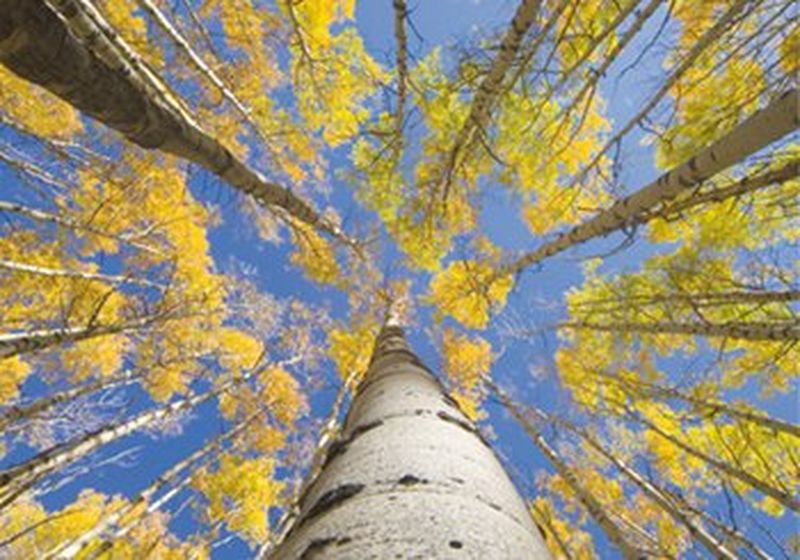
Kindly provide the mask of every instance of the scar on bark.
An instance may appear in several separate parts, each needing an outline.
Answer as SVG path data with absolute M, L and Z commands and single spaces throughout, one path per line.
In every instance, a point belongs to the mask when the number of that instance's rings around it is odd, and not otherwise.
M 365 484 L 355 483 L 348 483 L 337 487 L 323 494 L 316 502 L 302 519 L 301 524 L 302 524 L 340 505 L 345 501 L 360 493 L 365 488 Z
M 352 538 L 344 536 L 346 537 L 332 537 L 315 539 L 310 542 L 299 558 L 299 560 L 311 560 L 324 558 L 324 550 L 332 545 L 341 546 L 352 541 Z
M 375 421 L 355 427 L 348 437 L 338 439 L 331 444 L 322 467 L 324 468 L 336 457 L 344 453 L 352 442 L 358 437 L 369 431 L 378 427 L 383 424 L 383 420 L 375 420 Z

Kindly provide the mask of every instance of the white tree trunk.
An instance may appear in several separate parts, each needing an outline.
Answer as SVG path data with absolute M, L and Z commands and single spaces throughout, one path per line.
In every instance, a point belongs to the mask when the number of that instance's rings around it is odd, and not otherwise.
M 709 178 L 755 153 L 772 143 L 795 131 L 800 121 L 800 95 L 797 89 L 792 89 L 764 109 L 754 114 L 731 131 L 684 163 L 672 169 L 647 186 L 616 202 L 610 207 L 503 267 L 496 273 L 497 277 L 516 274 L 527 267 L 584 242 L 641 222 L 639 217 L 645 214 L 653 216 L 661 205 L 667 204 L 679 195 L 696 187 Z
M 537 559 L 550 557 L 524 503 L 487 443 L 409 348 L 399 327 L 387 325 L 379 335 L 369 371 L 352 402 L 341 438 L 329 449 L 324 467 L 300 500 L 300 515 L 270 559 L 436 558 Z
M 131 49 L 115 34 L 106 33 L 98 26 L 97 13 L 88 13 L 83 0 L 0 0 L 0 62 L 21 77 L 45 88 L 104 124 L 119 131 L 131 141 L 145 148 L 162 150 L 194 162 L 215 174 L 238 190 L 252 196 L 263 206 L 283 212 L 353 245 L 340 229 L 323 218 L 305 201 L 282 186 L 268 180 L 237 157 L 195 123 L 172 94 L 150 70 L 133 55 Z M 47 4 L 58 8 L 58 16 Z

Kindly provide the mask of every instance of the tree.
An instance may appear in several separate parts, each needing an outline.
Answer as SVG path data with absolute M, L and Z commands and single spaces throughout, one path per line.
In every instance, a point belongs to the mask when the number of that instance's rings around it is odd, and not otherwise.
M 787 1 L 517 0 L 511 3 L 460 3 L 454 18 L 448 2 L 311 0 L 0 0 L 0 506 L 0 556 L 56 558 L 258 558 L 421 557 L 574 558 L 791 557 L 795 545 L 800 429 L 793 411 L 799 360 L 797 248 L 800 36 L 795 3 Z

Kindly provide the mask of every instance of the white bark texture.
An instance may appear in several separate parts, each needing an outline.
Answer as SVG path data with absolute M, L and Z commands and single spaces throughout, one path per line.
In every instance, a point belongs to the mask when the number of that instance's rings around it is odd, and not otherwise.
M 299 517 L 270 559 L 293 559 L 416 558 L 545 559 L 550 557 L 524 503 L 488 444 L 409 348 L 399 327 L 386 325 L 378 338 L 371 366 L 352 403 L 341 437 L 329 450 L 323 470 L 301 498 Z

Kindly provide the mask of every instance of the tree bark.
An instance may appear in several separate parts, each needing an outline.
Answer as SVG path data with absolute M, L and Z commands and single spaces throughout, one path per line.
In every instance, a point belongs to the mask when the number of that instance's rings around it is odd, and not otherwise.
M 654 501 L 657 505 L 677 522 L 683 525 L 696 540 L 705 546 L 714 557 L 725 560 L 735 560 L 738 556 L 707 529 L 700 520 L 696 519 L 693 513 L 682 509 L 660 488 L 641 475 L 621 459 L 609 451 L 591 434 L 586 430 L 574 424 L 559 417 L 548 414 L 537 408 L 525 406 L 524 408 L 532 411 L 542 419 L 565 429 L 577 435 L 581 438 L 611 463 L 645 495 Z M 487 379 L 486 384 L 523 428 L 532 437 L 538 433 L 526 416 L 522 407 L 517 405 L 504 391 Z
M 546 558 L 550 557 L 524 503 L 485 440 L 406 344 L 402 329 L 389 321 L 378 337 L 369 369 L 352 402 L 341 438 L 329 449 L 324 467 L 300 500 L 300 515 L 270 559 L 421 558 Z
M 780 419 L 771 417 L 761 412 L 716 399 L 700 398 L 686 392 L 670 387 L 663 386 L 638 379 L 634 380 L 624 379 L 614 374 L 597 370 L 597 374 L 613 381 L 630 391 L 636 392 L 649 398 L 659 398 L 665 400 L 675 399 L 685 402 L 704 416 L 713 416 L 719 414 L 757 424 L 772 431 L 785 433 L 800 438 L 800 426 Z
M 452 176 L 456 169 L 460 155 L 469 145 L 477 135 L 483 134 L 490 120 L 492 108 L 503 90 L 506 74 L 516 58 L 525 35 L 533 25 L 538 15 L 542 0 L 522 0 L 516 11 L 499 47 L 498 53 L 473 98 L 468 117 L 459 131 L 447 157 L 441 176 L 443 182 L 442 199 L 446 204 L 452 182 Z
M 238 437 L 264 411 L 258 411 L 239 423 L 230 430 L 210 440 L 200 448 L 165 471 L 128 503 L 104 516 L 92 527 L 72 540 L 66 541 L 44 555 L 43 560 L 57 559 L 66 560 L 77 557 L 96 538 L 115 536 L 136 520 L 133 516 L 129 517 L 132 512 L 150 502 L 154 496 L 164 488 L 177 481 L 178 485 L 166 494 L 170 497 L 187 485 L 195 471 L 206 462 L 223 441 Z M 142 515 L 151 514 L 155 509 L 147 506 Z M 105 539 L 99 547 L 104 548 L 111 542 Z M 189 470 L 181 477 L 181 472 Z
M 39 399 L 25 405 L 14 405 L 6 408 L 0 415 L 0 433 L 5 432 L 12 424 L 36 417 L 58 405 L 75 400 L 81 397 L 98 391 L 105 390 L 138 382 L 142 378 L 141 374 L 135 374 L 130 371 L 126 371 L 122 374 L 108 378 L 101 378 L 56 393 Z
M 42 0 L 0 0 L 0 62 L 21 77 L 47 89 L 93 118 L 122 133 L 127 139 L 144 148 L 161 150 L 196 163 L 215 174 L 235 188 L 253 197 L 263 206 L 280 208 L 292 217 L 316 227 L 352 245 L 353 241 L 347 238 L 339 228 L 325 220 L 307 203 L 282 186 L 269 181 L 235 156 L 215 138 L 206 133 L 172 102 L 163 86 L 153 85 L 152 73 L 141 65 L 132 66 L 127 59 L 74 0 L 50 0 L 58 8 L 61 18 Z
M 765 108 L 750 117 L 727 134 L 682 164 L 674 168 L 649 185 L 616 202 L 612 206 L 499 269 L 495 276 L 500 277 L 517 273 L 527 267 L 596 237 L 604 236 L 638 222 L 637 218 L 670 201 L 682 193 L 694 188 L 710 177 L 739 162 L 794 131 L 800 123 L 800 95 L 797 89 L 792 89 Z
M 777 323 L 750 321 L 752 322 L 735 322 L 719 323 L 658 321 L 651 323 L 627 322 L 613 322 L 605 324 L 597 324 L 589 322 L 579 321 L 561 324 L 558 328 L 573 329 L 585 329 L 606 332 L 638 333 L 653 334 L 679 334 L 758 341 L 796 341 L 800 339 L 800 322 Z
M 719 472 L 743 482 L 759 492 L 772 498 L 786 507 L 796 512 L 800 512 L 800 501 L 789 492 L 774 487 L 759 478 L 740 468 L 735 467 L 724 461 L 711 456 L 663 430 L 648 420 L 638 415 L 631 415 L 635 420 L 641 423 L 647 428 L 685 452 L 705 462 Z

